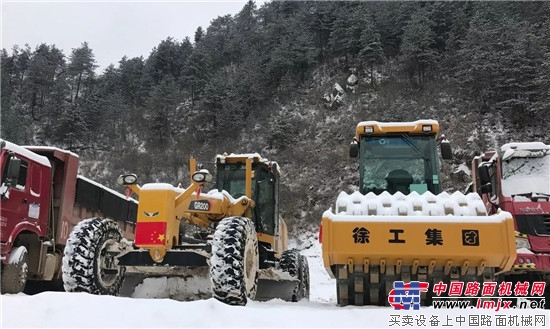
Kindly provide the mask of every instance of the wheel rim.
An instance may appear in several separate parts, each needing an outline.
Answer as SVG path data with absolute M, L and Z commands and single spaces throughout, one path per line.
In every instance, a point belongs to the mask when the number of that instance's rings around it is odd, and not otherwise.
M 115 283 L 119 275 L 118 262 L 116 259 L 116 253 L 110 251 L 111 247 L 118 243 L 118 241 L 111 239 L 107 239 L 103 244 L 100 249 L 100 253 L 98 259 L 98 278 L 101 283 L 103 287 L 109 287 Z M 117 271 L 116 273 L 112 273 L 115 268 Z

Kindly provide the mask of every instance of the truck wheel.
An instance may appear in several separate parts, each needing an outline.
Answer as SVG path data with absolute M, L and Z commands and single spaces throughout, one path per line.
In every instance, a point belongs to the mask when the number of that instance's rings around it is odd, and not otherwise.
M 212 243 L 212 256 L 210 260 L 210 272 L 213 297 L 220 301 L 230 305 L 246 305 L 247 298 L 254 299 L 256 293 L 259 270 L 258 242 L 253 222 L 249 219 L 244 217 L 229 217 L 221 220 L 216 229 Z
M 295 249 L 284 250 L 281 256 L 280 265 L 281 269 L 286 272 L 292 277 L 297 279 L 298 281 L 292 293 L 292 297 L 291 301 L 296 302 L 301 300 L 304 298 L 309 298 L 309 272 L 307 268 L 307 259 L 299 253 L 299 251 Z
M 300 281 L 301 287 L 300 289 L 302 298 L 308 300 L 310 299 L 310 281 L 309 266 L 308 261 L 306 256 L 302 255 L 300 255 L 300 274 L 301 276 Z
M 65 290 L 69 292 L 77 292 L 81 291 L 99 295 L 116 295 L 120 287 L 124 273 L 124 268 L 117 265 L 116 256 L 117 254 L 116 247 L 122 238 L 122 232 L 116 223 L 110 219 L 94 218 L 83 220 L 76 225 L 68 238 L 64 251 L 62 273 Z
M 12 249 L 9 258 L 8 263 L 2 265 L 1 282 L 1 294 L 7 293 L 16 294 L 21 292 L 24 290 L 27 279 L 28 267 L 27 261 L 28 253 L 25 246 L 20 246 Z

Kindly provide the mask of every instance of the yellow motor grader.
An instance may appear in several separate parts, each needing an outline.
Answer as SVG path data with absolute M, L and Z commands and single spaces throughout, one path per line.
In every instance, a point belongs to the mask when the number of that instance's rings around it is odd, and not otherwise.
M 516 255 L 513 218 L 510 213 L 504 211 L 488 216 L 481 198 L 475 193 L 464 194 L 457 192 L 450 194 L 441 191 L 438 145 L 443 159 L 452 159 L 450 144 L 443 136 L 438 137 L 439 125 L 436 120 L 418 120 L 413 122 L 389 122 L 367 121 L 358 123 L 350 149 L 350 157 L 359 159 L 359 190 L 349 194 L 341 191 L 334 206 L 323 214 L 320 231 L 324 266 L 329 275 L 336 280 L 337 303 L 341 306 L 350 305 L 389 305 L 388 295 L 398 280 L 408 284 L 413 281 L 428 282 L 429 290 L 422 289 L 421 300 L 422 305 L 430 305 L 434 296 L 431 290 L 434 284 L 441 282 L 448 284 L 453 281 L 476 282 L 494 281 L 497 273 L 511 269 Z M 448 296 L 446 291 L 440 297 Z
M 150 183 L 139 186 L 136 174 L 122 175 L 117 179 L 119 184 L 131 189 L 139 198 L 137 221 L 134 241 L 125 240 L 115 223 L 107 219 L 95 218 L 84 221 L 75 227 L 68 240 L 63 261 L 63 277 L 65 290 L 114 295 L 131 296 L 135 288 L 146 279 L 162 277 L 183 279 L 177 299 L 188 300 L 213 297 L 229 305 L 246 305 L 247 299 L 264 300 L 278 298 L 289 301 L 296 301 L 309 298 L 309 271 L 307 258 L 294 249 L 288 249 L 287 226 L 279 215 L 279 186 L 280 172 L 278 163 L 262 158 L 258 153 L 250 154 L 225 154 L 216 156 L 216 188 L 206 193 L 201 191 L 205 184 L 212 181 L 212 175 L 205 169 L 198 170 L 194 159 L 190 160 L 191 185 L 186 189 L 178 188 L 166 183 Z M 197 279 L 203 279 L 202 291 Z M 192 232 L 191 227 L 200 229 Z

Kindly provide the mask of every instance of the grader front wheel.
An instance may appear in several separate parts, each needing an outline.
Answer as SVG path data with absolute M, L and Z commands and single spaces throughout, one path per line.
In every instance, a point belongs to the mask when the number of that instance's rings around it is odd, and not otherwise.
M 82 221 L 78 224 L 71 233 L 68 239 L 64 252 L 62 273 L 64 285 L 66 291 L 73 292 L 81 291 L 101 295 L 117 295 L 121 284 L 124 273 L 124 268 L 118 266 L 112 250 L 122 239 L 122 232 L 116 223 L 112 220 L 99 218 L 93 218 Z
M 254 299 L 256 293 L 258 278 L 259 261 L 258 250 L 258 242 L 253 222 L 249 219 L 244 217 L 229 217 L 222 220 L 218 225 L 212 243 L 212 256 L 210 260 L 210 273 L 213 297 L 229 305 L 246 305 L 248 298 Z

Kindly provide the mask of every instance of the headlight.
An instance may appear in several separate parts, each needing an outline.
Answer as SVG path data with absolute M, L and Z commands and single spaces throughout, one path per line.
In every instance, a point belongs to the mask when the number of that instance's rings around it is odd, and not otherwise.
M 201 169 L 200 171 L 196 172 L 192 175 L 192 180 L 198 183 L 209 182 L 212 180 L 212 175 L 205 169 Z
M 528 249 L 531 249 L 530 243 L 529 243 L 528 239 L 520 237 L 516 237 L 515 239 L 516 245 L 516 249 L 524 248 Z
M 119 185 L 123 186 L 132 185 L 137 183 L 137 176 L 134 174 L 130 174 L 126 175 L 122 175 L 118 177 L 117 182 Z

